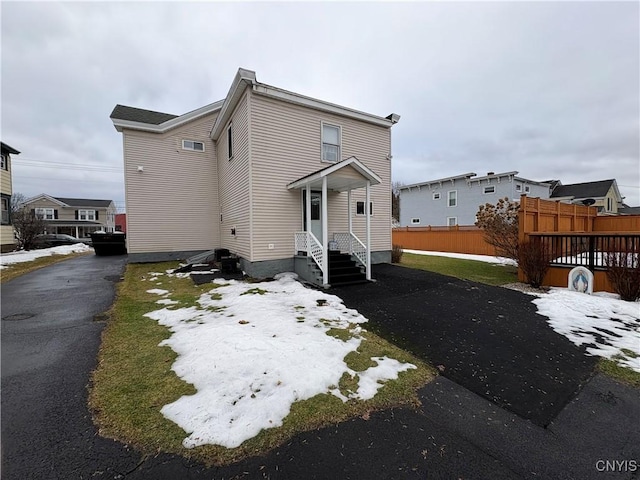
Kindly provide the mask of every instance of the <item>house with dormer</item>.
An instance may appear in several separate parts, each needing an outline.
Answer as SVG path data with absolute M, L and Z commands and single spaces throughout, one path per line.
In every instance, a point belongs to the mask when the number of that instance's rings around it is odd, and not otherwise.
M 259 82 L 254 71 L 239 69 L 224 99 L 181 115 L 176 115 L 121 105 L 115 107 L 110 117 L 117 131 L 122 133 L 127 214 L 126 224 L 129 259 L 136 262 L 183 259 L 201 252 L 225 249 L 238 256 L 243 270 L 253 277 L 262 278 L 286 271 L 295 271 L 308 281 L 325 286 L 357 280 L 331 263 L 339 254 L 354 262 L 364 278 L 370 279 L 372 263 L 391 261 L 391 127 L 400 120 L 398 115 L 377 116 Z

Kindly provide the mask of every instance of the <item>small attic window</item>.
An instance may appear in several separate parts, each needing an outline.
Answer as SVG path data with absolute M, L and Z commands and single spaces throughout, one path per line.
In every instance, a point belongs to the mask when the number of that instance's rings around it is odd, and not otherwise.
M 185 150 L 189 150 L 193 151 L 204 152 L 204 144 L 205 143 L 196 141 L 188 140 L 183 140 L 182 143 L 182 148 Z

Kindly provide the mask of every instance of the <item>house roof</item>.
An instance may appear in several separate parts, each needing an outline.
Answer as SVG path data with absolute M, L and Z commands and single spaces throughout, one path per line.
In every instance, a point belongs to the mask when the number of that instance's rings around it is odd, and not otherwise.
M 179 116 L 171 114 L 148 110 L 121 105 L 117 104 L 109 117 L 113 119 L 125 120 L 156 125 L 161 124 Z
M 566 185 L 560 185 L 556 186 L 550 196 L 551 198 L 570 197 L 577 199 L 596 198 L 605 197 L 613 185 L 615 188 L 617 193 L 617 187 L 614 179 L 600 181 L 579 183 Z
M 453 182 L 458 179 L 469 179 L 478 175 L 474 172 L 469 172 L 464 174 L 453 176 L 422 182 L 401 186 L 398 190 L 409 190 L 412 188 L 432 185 L 433 184 L 440 184 L 449 181 Z
M 640 206 L 636 206 L 638 207 L 626 207 L 618 208 L 618 213 L 628 215 L 640 215 Z
M 336 163 L 305 176 L 287 185 L 287 189 L 294 189 L 306 187 L 308 184 L 312 187 L 318 187 L 322 185 L 323 178 L 327 177 L 328 189 L 336 191 L 345 191 L 365 187 L 368 180 L 372 186 L 381 183 L 381 178 L 358 160 L 354 155 L 345 160 Z M 351 176 L 341 176 L 340 173 L 343 169 L 350 167 L 360 174 L 361 178 L 354 178 Z
M 52 197 L 61 202 L 73 207 L 95 207 L 99 208 L 102 207 L 107 208 L 112 202 L 112 200 L 86 199 L 68 198 L 56 197 Z
M 456 179 L 466 179 L 469 183 L 474 182 L 490 181 L 492 179 L 498 179 L 498 183 L 500 178 L 508 177 L 526 183 L 540 185 L 551 185 L 551 181 L 545 181 L 541 182 L 532 180 L 517 176 L 519 172 L 517 171 L 510 171 L 508 172 L 496 173 L 490 172 L 484 176 L 478 177 L 476 173 L 472 172 L 454 176 L 407 185 L 400 187 L 399 190 L 402 190 L 425 186 L 438 185 L 449 181 L 453 183 Z
M 3 143 L 5 142 L 0 142 L 0 146 L 3 153 L 6 151 L 7 152 L 11 154 L 20 154 L 20 152 L 7 144 Z

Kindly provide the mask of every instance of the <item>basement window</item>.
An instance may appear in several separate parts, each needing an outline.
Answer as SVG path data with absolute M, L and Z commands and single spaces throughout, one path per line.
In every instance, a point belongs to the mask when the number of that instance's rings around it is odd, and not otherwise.
M 495 186 L 486 186 L 485 188 L 484 186 L 483 193 L 486 194 L 491 194 L 495 193 Z
M 412 218 L 411 221 L 412 224 L 419 224 L 420 222 L 420 218 Z
M 441 194 L 438 192 L 434 192 L 433 195 L 433 200 L 439 200 L 441 198 Z

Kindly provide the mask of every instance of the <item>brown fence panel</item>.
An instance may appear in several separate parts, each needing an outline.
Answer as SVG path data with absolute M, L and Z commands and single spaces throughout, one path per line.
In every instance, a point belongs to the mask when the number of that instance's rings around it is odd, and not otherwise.
M 406 249 L 460 253 L 486 255 L 495 255 L 495 248 L 484 241 L 483 231 L 474 226 L 458 226 L 454 227 L 404 227 L 393 229 L 392 236 L 393 245 L 399 245 Z
M 602 216 L 596 217 L 593 221 L 593 231 L 596 232 L 640 232 L 640 215 L 621 215 L 617 216 Z

